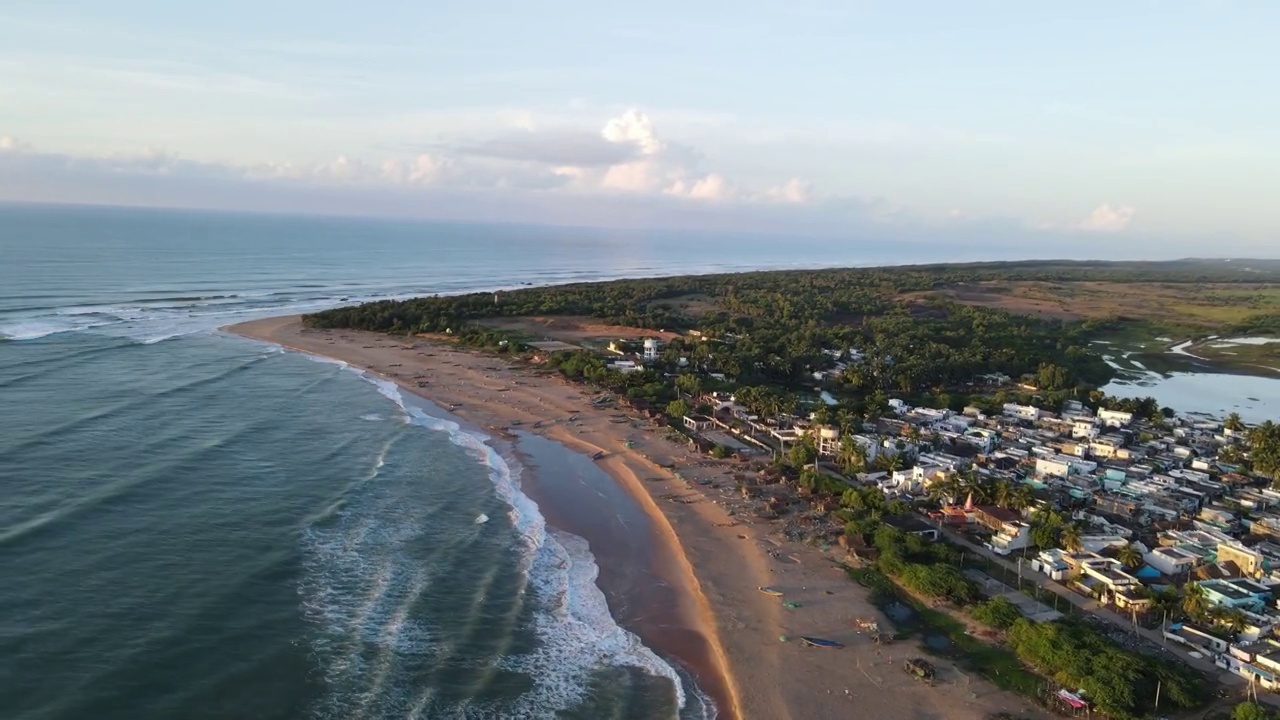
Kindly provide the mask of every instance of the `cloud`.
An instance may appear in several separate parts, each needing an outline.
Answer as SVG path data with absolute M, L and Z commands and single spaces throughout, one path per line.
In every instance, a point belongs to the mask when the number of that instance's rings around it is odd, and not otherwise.
M 608 120 L 601 134 L 608 142 L 620 144 L 633 144 L 645 155 L 656 155 L 664 149 L 664 144 L 657 138 L 653 121 L 645 114 L 632 107 L 621 116 Z
M 1112 206 L 1109 202 L 1096 207 L 1090 215 L 1079 223 L 1079 229 L 1092 232 L 1118 232 L 1124 230 L 1131 222 L 1135 214 L 1134 207 L 1122 205 Z
M 596 198 L 611 195 L 696 204 L 751 205 L 807 204 L 816 200 L 811 186 L 797 178 L 764 190 L 744 187 L 723 173 L 708 167 L 707 159 L 696 149 L 661 136 L 655 119 L 634 107 L 604 121 L 596 132 L 563 127 L 547 130 L 537 128 L 504 130 L 495 135 L 463 143 L 433 144 L 428 152 L 402 146 L 385 148 L 382 158 L 339 153 L 333 160 L 318 162 L 267 162 L 246 165 L 188 160 L 163 150 L 131 155 L 84 156 L 34 151 L 10 137 L 0 138 L 0 155 L 9 160 L 26 159 L 25 172 L 60 178 L 67 186 L 103 181 L 107 177 L 185 177 L 257 183 L 279 183 L 330 188 L 369 188 L 425 190 L 498 190 L 580 195 Z M 7 171 L 19 167 L 11 161 Z
M 30 146 L 26 143 L 20 141 L 12 136 L 5 135 L 0 137 L 0 153 L 11 153 L 24 152 L 30 150 Z
M 459 146 L 453 150 L 458 154 L 521 162 L 541 163 L 558 166 L 605 167 L 633 160 L 641 154 L 640 147 L 626 143 L 610 141 L 597 133 L 572 131 L 543 131 L 527 130 L 498 137 L 472 144 Z
M 717 201 L 723 201 L 733 199 L 736 194 L 733 188 L 724 177 L 716 173 L 712 173 L 692 181 L 676 180 L 665 192 L 670 195 L 698 200 Z
M 792 178 L 785 184 L 768 189 L 763 195 L 763 199 L 779 202 L 801 204 L 813 200 L 814 194 L 812 185 L 797 178 Z

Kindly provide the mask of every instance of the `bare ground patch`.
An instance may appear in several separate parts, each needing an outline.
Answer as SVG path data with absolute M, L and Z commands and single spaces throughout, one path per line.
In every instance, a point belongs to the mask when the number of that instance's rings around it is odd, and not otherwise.
M 657 338 L 666 341 L 679 337 L 679 333 L 602 323 L 594 318 L 579 316 L 524 316 L 522 317 L 492 318 L 479 321 L 483 325 L 496 329 L 523 334 L 535 340 L 551 340 L 574 344 L 594 340 Z
M 663 307 L 680 313 L 686 316 L 695 318 L 702 317 L 717 312 L 721 309 L 714 299 L 710 296 L 699 293 L 692 293 L 654 301 L 649 304 L 653 307 Z

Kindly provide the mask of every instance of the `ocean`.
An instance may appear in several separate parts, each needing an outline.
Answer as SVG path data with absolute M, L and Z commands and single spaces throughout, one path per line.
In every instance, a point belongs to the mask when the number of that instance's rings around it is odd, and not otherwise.
M 521 487 L 522 465 L 510 448 L 381 380 L 347 367 L 219 333 L 223 324 L 365 300 L 629 276 L 873 262 L 855 247 L 793 247 L 772 240 L 519 226 L 439 224 L 74 207 L 6 206 L 0 208 L 0 716 L 8 720 L 195 718 L 705 718 L 716 713 L 675 660 L 659 656 L 617 623 L 596 580 L 600 569 L 587 542 L 552 525 Z M 576 472 L 531 437 L 524 441 L 546 473 Z

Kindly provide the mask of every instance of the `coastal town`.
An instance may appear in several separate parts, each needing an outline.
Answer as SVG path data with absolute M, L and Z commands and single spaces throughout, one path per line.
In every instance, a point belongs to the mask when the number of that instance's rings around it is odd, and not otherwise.
M 890 656 L 898 672 L 955 689 L 980 680 L 999 695 L 967 694 L 978 717 L 1018 717 L 1012 697 L 1059 714 L 1135 718 L 1241 711 L 1265 718 L 1280 677 L 1280 564 L 1280 427 L 1229 412 L 1213 415 L 1163 405 L 1153 398 L 1110 396 L 1105 389 L 1131 366 L 1189 361 L 1170 349 L 1213 334 L 1196 325 L 1104 315 L 1086 320 L 932 294 L 934 289 L 1018 280 L 1073 288 L 1102 278 L 1140 293 L 1152 281 L 1193 285 L 1208 272 L 1224 281 L 1219 292 L 1235 292 L 1231 271 L 1191 263 L 1155 269 L 1108 264 L 1048 268 L 1034 264 L 813 271 L 633 280 L 373 303 L 324 311 L 268 337 L 352 359 L 507 437 L 534 431 L 585 454 L 610 474 L 652 499 L 677 531 L 697 581 L 736 608 L 751 605 L 724 559 L 736 537 L 748 558 L 760 553 L 755 592 L 786 610 L 769 622 L 778 642 L 847 650 L 858 673 Z M 841 604 L 810 610 L 820 568 L 841 571 L 850 592 L 827 586 Z M 1225 338 L 1267 335 L 1277 319 L 1263 312 L 1217 330 Z M 739 636 L 713 615 L 731 655 L 760 642 Z M 445 347 L 451 349 L 444 383 L 432 367 Z M 786 650 L 768 651 L 782 663 L 801 660 Z M 744 706 L 772 701 L 757 693 Z
M 765 520 L 783 519 L 791 537 L 847 552 L 852 562 L 876 556 L 848 509 L 862 504 L 866 488 L 881 493 L 887 511 L 876 520 L 904 534 L 954 545 L 985 559 L 984 567 L 963 572 L 982 593 L 1012 598 L 1020 613 L 1041 622 L 1062 618 L 1067 609 L 1092 618 L 1124 643 L 1150 650 L 1252 692 L 1280 689 L 1280 495 L 1269 472 L 1251 472 L 1247 457 L 1275 453 L 1275 426 L 1249 427 L 1234 414 L 1225 418 L 1177 414 L 1148 400 L 1120 400 L 1095 394 L 1095 407 L 1075 399 L 1052 407 L 1038 401 L 1036 378 L 986 374 L 972 380 L 982 397 L 1019 396 L 1027 402 L 977 403 L 959 409 L 915 407 L 895 397 L 860 417 L 843 410 L 822 381 L 864 360 L 864 352 L 850 349 L 829 353 L 830 367 L 812 372 L 813 393 L 801 398 L 762 398 L 758 389 L 703 392 L 700 387 L 725 385 L 723 375 L 695 373 L 686 358 L 677 359 L 671 375 L 680 397 L 658 410 L 633 401 L 659 423 L 667 423 L 701 452 L 719 458 L 735 458 L 751 471 L 735 475 L 746 513 Z M 649 337 L 639 342 L 613 341 L 600 353 L 610 371 L 626 374 L 662 361 L 662 342 Z M 1090 707 L 1085 691 L 1062 690 L 1055 696 L 1064 712 Z M 584 349 L 534 343 L 533 348 L 576 353 Z M 1255 463 L 1270 470 L 1274 460 Z

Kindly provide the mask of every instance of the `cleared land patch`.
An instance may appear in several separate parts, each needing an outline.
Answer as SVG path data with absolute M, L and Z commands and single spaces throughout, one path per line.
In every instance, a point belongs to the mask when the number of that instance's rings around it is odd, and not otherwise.
M 711 296 L 699 293 L 692 293 L 653 301 L 649 303 L 649 307 L 663 307 L 692 318 L 697 318 L 718 312 L 721 308 Z
M 517 334 L 530 341 L 557 341 L 575 345 L 585 343 L 589 345 L 616 339 L 636 340 L 646 338 L 656 338 L 665 341 L 680 337 L 679 333 L 602 323 L 594 318 L 579 316 L 525 316 L 491 318 L 478 321 L 481 325 Z
M 933 298 L 999 309 L 1020 314 L 1067 320 L 1122 317 L 1205 331 L 1221 330 L 1223 325 L 1241 322 L 1257 315 L 1280 312 L 1280 285 L 1261 284 L 1133 283 L 1098 282 L 988 281 L 953 285 L 935 290 L 908 294 L 907 298 Z

